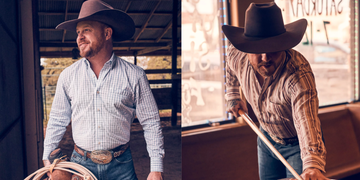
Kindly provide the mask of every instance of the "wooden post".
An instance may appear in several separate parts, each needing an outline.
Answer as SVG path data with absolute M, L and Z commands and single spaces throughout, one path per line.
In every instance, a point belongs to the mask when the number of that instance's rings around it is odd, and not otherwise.
M 177 28 L 178 20 L 177 22 L 178 14 L 178 0 L 174 1 L 173 2 L 172 21 L 172 93 L 171 91 L 172 97 L 172 109 L 171 122 L 172 126 L 176 126 L 177 124 L 177 118 L 178 100 L 178 85 L 179 79 L 177 75 L 177 41 L 178 43 L 177 34 Z
M 137 51 L 134 51 L 133 56 L 134 54 L 134 65 L 137 65 Z

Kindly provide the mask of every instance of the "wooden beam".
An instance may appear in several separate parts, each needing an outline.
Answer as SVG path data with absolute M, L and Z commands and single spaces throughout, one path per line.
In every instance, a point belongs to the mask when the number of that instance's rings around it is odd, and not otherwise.
M 172 20 L 163 31 L 159 37 L 155 40 L 155 42 L 159 42 L 161 39 L 167 32 L 172 26 Z
M 128 10 L 131 4 L 131 1 L 129 1 L 124 11 L 126 13 Z
M 152 47 L 146 48 L 137 52 L 139 53 L 136 55 L 141 55 L 149 53 L 155 51 L 165 49 L 170 49 L 170 46 L 165 46 L 167 47 Z
M 152 69 L 148 70 L 144 70 L 146 74 L 157 74 L 168 73 L 172 73 L 172 70 L 170 69 Z M 177 72 L 181 72 L 181 69 L 177 69 Z
M 165 42 L 153 43 L 146 43 L 136 42 L 138 43 L 132 42 L 123 43 L 125 42 L 121 43 L 113 43 L 113 46 L 116 47 L 167 47 L 168 45 L 169 44 Z M 40 42 L 40 47 L 77 47 L 77 43 L 75 42 L 67 43 L 69 42 L 62 43 L 58 43 L 44 42 Z
M 39 28 L 39 30 L 40 32 L 45 31 L 62 31 L 62 29 L 48 28 Z
M 136 42 L 145 29 L 154 13 L 157 8 L 161 2 L 161 0 L 159 0 L 157 4 L 152 10 L 149 15 L 147 21 L 143 24 L 141 29 L 137 36 L 134 38 L 135 43 Z
M 167 27 L 157 26 L 149 26 L 144 29 L 149 30 L 163 30 L 168 27 L 166 26 Z M 39 28 L 39 31 L 62 31 L 62 29 L 55 29 L 55 27 L 53 28 Z M 141 29 L 141 28 L 139 25 L 138 27 L 134 27 L 137 29 Z M 179 29 L 177 30 L 181 30 L 181 27 L 180 26 L 176 27 Z
M 155 51 L 145 54 L 147 55 L 142 55 L 145 56 L 171 56 L 171 51 L 165 50 L 157 50 L 159 51 Z M 114 50 L 114 53 L 119 56 L 133 56 L 133 51 L 128 51 Z M 181 56 L 181 50 L 178 50 L 177 53 L 177 55 Z
M 70 51 L 43 51 L 39 53 L 41 57 L 49 58 L 66 57 L 72 57 L 72 52 Z M 164 50 L 161 50 L 152 52 L 146 54 L 146 56 L 171 56 L 171 51 Z M 119 50 L 114 50 L 114 53 L 118 56 L 133 56 L 133 52 L 135 51 Z M 181 50 L 178 50 L 176 54 L 181 55 Z
M 51 16 L 60 16 L 66 14 L 62 12 L 38 12 L 38 15 Z M 133 16 L 145 15 L 149 15 L 149 12 L 142 12 L 138 11 L 140 12 L 127 12 L 128 15 Z M 152 14 L 155 16 L 158 15 L 158 16 L 162 16 L 167 15 L 165 16 L 170 16 L 173 14 L 170 12 L 157 12 Z M 79 12 L 68 12 L 68 15 L 71 16 L 78 16 L 79 14 Z
M 64 21 L 68 20 L 67 19 L 68 5 L 68 0 L 66 2 L 65 16 L 65 20 Z M 66 29 L 63 30 L 62 42 L 64 43 L 66 34 Z
M 119 42 L 115 41 L 114 44 L 114 45 L 120 43 L 156 43 L 155 40 L 151 40 L 147 39 L 149 40 L 139 40 L 136 42 L 133 41 L 135 40 L 127 40 Z M 63 43 L 60 41 L 40 41 L 40 43 Z M 172 41 L 171 39 L 164 39 L 164 38 L 159 42 L 164 43 L 168 43 Z M 76 43 L 76 41 L 74 40 L 70 41 L 63 42 L 66 43 Z
M 168 25 L 167 25 L 162 33 L 162 34 L 154 41 L 159 42 L 161 39 L 167 32 L 172 26 L 172 21 L 170 21 Z M 178 18 L 181 14 L 181 12 L 178 12 Z M 179 31 L 179 26 L 178 29 Z
M 162 80 L 149 80 L 149 84 L 169 84 L 173 81 L 170 79 L 166 79 Z

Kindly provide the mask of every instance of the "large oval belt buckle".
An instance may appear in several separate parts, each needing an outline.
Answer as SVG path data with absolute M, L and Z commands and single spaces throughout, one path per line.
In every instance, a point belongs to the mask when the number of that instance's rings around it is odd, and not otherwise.
M 112 155 L 110 151 L 104 150 L 94 150 L 96 151 L 92 151 L 90 155 L 90 159 L 95 163 L 100 164 L 107 164 L 111 162 L 112 160 Z
M 276 136 L 269 134 L 272 139 L 277 143 L 282 145 L 286 145 L 286 142 L 282 139 L 281 139 Z

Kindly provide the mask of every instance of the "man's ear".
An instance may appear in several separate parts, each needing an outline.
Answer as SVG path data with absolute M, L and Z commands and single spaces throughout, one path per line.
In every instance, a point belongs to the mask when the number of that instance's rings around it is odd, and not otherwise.
M 106 39 L 107 40 L 111 39 L 113 31 L 111 27 L 109 27 L 105 28 L 105 31 L 104 31 Z

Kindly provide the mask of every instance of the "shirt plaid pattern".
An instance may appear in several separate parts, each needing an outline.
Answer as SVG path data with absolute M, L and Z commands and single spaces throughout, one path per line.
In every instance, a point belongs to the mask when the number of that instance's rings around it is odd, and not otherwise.
M 248 60 L 247 54 L 238 50 L 231 44 L 227 50 L 226 71 L 226 92 L 225 96 L 226 100 L 240 99 L 239 88 L 240 87 L 247 101 L 251 106 L 263 129 L 271 134 L 281 138 L 290 138 L 297 135 L 298 137 L 301 150 L 301 156 L 303 163 L 303 169 L 314 167 L 319 169 L 325 172 L 326 149 L 322 140 L 322 135 L 320 121 L 318 117 L 318 99 L 314 76 L 309 63 L 300 53 L 292 49 L 286 51 L 286 58 L 279 66 L 273 75 L 266 78 L 262 87 L 256 78 L 255 71 Z
M 51 110 L 50 117 L 46 132 L 46 137 L 44 143 L 44 149 L 43 160 L 48 159 L 50 153 L 57 147 L 65 132 L 68 124 L 72 121 L 73 138 L 75 143 L 80 147 L 89 151 L 105 149 L 106 150 L 112 149 L 120 145 L 125 144 L 130 140 L 130 133 L 131 125 L 136 115 L 144 130 L 144 136 L 147 143 L 147 148 L 151 162 L 151 171 L 163 171 L 163 159 L 164 155 L 163 140 L 158 109 L 150 88 L 145 72 L 139 67 L 123 60 L 113 54 L 109 61 L 106 62 L 101 70 L 98 79 L 90 67 L 89 61 L 84 58 L 78 61 L 64 70 L 60 75 L 58 81 L 56 91 Z

